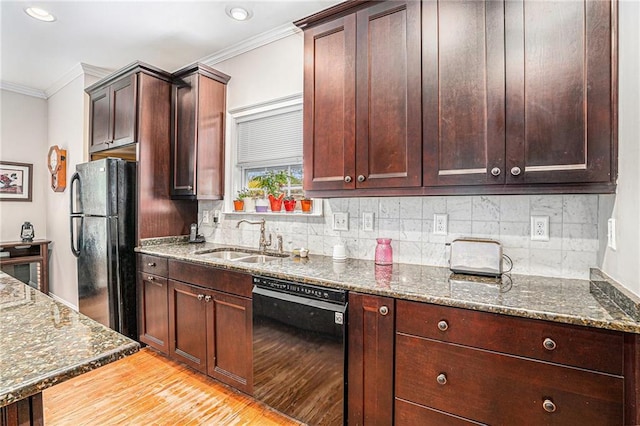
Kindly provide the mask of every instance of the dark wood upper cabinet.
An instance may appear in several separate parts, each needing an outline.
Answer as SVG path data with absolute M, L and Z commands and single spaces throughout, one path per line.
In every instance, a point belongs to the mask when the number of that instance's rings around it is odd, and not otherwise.
M 305 188 L 313 190 L 346 190 L 360 188 L 421 186 L 420 59 L 420 2 L 387 2 L 355 12 L 305 31 L 305 127 L 304 132 Z
M 573 192 L 591 193 L 614 192 L 617 175 L 617 50 L 617 1 L 519 1 L 425 0 L 420 2 L 348 1 L 296 22 L 305 32 L 305 191 L 317 196 L 493 194 Z
M 174 74 L 172 101 L 172 156 L 171 193 L 173 198 L 221 199 L 224 194 L 224 140 L 226 97 L 226 87 L 229 77 L 205 65 L 199 64 L 187 68 Z
M 132 74 L 123 77 L 107 86 L 91 93 L 90 148 L 91 153 L 126 145 L 137 141 L 136 128 L 137 98 L 137 74 Z
M 504 184 L 504 165 L 505 129 L 504 2 L 467 0 L 469 1 L 424 1 L 422 13 L 422 53 L 424 152 L 423 170 L 425 186 Z
M 617 29 L 613 29 L 615 1 L 506 1 L 505 8 L 506 51 L 506 88 L 507 120 L 506 183 L 615 183 L 616 172 L 615 141 L 612 137 L 614 124 L 612 88 L 617 84 L 612 69 L 616 62 L 612 50 L 612 40 Z

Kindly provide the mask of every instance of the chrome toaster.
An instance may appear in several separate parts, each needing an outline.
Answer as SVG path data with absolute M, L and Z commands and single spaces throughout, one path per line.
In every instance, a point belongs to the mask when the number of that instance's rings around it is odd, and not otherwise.
M 499 241 L 487 239 L 467 238 L 456 239 L 451 243 L 450 258 L 450 269 L 456 273 L 491 276 L 500 276 L 503 272 L 503 254 L 502 247 Z

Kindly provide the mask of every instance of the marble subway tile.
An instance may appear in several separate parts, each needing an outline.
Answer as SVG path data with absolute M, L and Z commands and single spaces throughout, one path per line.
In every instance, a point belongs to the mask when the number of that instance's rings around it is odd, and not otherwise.
M 504 247 L 517 248 L 528 248 L 530 244 L 530 227 L 529 223 L 517 222 L 500 222 L 500 228 L 499 239 Z
M 361 213 L 366 212 L 373 212 L 376 217 L 380 216 L 379 215 L 379 198 L 359 198 L 359 210 Z
M 448 225 L 448 234 L 449 240 L 460 237 L 469 237 L 472 233 L 472 222 L 469 220 L 449 220 Z
M 472 197 L 455 196 L 451 197 L 447 197 L 446 202 L 447 211 L 446 212 L 449 216 L 449 221 L 470 221 L 472 218 Z
M 516 196 L 503 196 L 500 200 L 500 222 L 530 222 L 530 200 L 529 196 L 522 196 L 518 195 Z
M 447 253 L 445 244 L 435 243 L 422 243 L 422 264 L 426 265 L 437 266 L 442 266 L 447 267 L 449 266 Z
M 496 196 L 474 196 L 472 199 L 472 221 L 498 221 L 500 218 L 500 198 Z
M 381 219 L 399 219 L 400 215 L 400 202 L 398 197 L 386 197 L 380 199 L 379 203 L 379 207 L 378 214 Z
M 433 220 L 433 214 L 443 214 L 447 213 L 447 206 L 446 197 L 434 196 L 429 197 L 424 197 L 423 200 L 422 213 L 423 211 L 423 220 Z
M 535 195 L 530 197 L 530 216 L 549 216 L 549 220 L 551 224 L 556 223 L 562 223 L 563 215 L 563 195 Z
M 598 199 L 597 195 L 564 195 L 563 200 L 563 223 L 586 223 L 595 224 L 597 223 L 598 205 Z
M 394 240 L 399 239 L 400 235 L 400 230 L 399 228 L 400 224 L 398 219 L 388 219 L 380 218 L 378 221 L 378 232 L 376 237 L 383 238 L 390 238 Z
M 598 227 L 594 224 L 575 224 L 567 223 L 563 225 L 562 246 L 562 251 L 586 252 L 597 252 L 599 244 L 598 237 Z
M 404 197 L 400 199 L 400 219 L 422 219 L 423 201 L 421 197 Z
M 324 254 L 324 240 L 323 236 L 309 235 L 307 239 L 308 249 L 311 254 Z
M 562 253 L 560 250 L 546 249 L 531 249 L 529 258 L 530 272 L 532 274 L 543 276 L 554 276 L 562 267 Z
M 396 262 L 414 264 L 421 264 L 422 258 L 422 248 L 420 242 L 408 241 L 399 241 L 398 244 L 397 256 L 394 251 L 394 263 Z
M 530 250 L 522 248 L 505 248 L 503 253 L 510 257 L 513 262 L 513 268 L 511 272 L 515 274 L 529 274 L 529 269 L 530 267 L 529 262 Z
M 359 259 L 370 260 L 374 259 L 375 252 L 375 248 L 377 244 L 376 239 L 358 239 L 358 250 L 357 255 Z
M 586 252 L 564 251 L 562 253 L 562 264 L 561 277 L 568 278 L 589 279 L 589 268 L 597 267 L 597 252 Z
M 478 221 L 474 220 L 472 223 L 471 236 L 478 238 L 499 239 L 500 231 L 500 224 L 496 221 Z
M 404 219 L 400 221 L 400 232 L 399 239 L 402 241 L 411 241 L 418 242 L 422 241 L 423 236 L 422 231 L 422 219 Z

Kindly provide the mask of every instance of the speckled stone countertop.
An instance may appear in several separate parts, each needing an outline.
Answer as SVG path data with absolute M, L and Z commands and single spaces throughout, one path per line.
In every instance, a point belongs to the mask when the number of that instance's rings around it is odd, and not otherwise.
M 333 261 L 331 257 L 311 255 L 307 258 L 291 257 L 260 264 L 251 264 L 210 258 L 197 253 L 224 246 L 208 243 L 192 244 L 182 243 L 159 244 L 146 244 L 136 249 L 138 252 L 272 277 L 378 295 L 522 317 L 636 333 L 640 333 L 640 322 L 621 309 L 587 280 L 565 279 L 523 275 L 503 276 L 503 280 L 457 275 L 452 275 L 448 268 L 406 264 L 394 264 L 390 267 L 378 267 L 371 261 L 349 259 L 341 263 Z
M 0 408 L 35 394 L 56 384 L 137 352 L 139 348 L 138 343 L 100 324 L 60 303 L 0 271 Z

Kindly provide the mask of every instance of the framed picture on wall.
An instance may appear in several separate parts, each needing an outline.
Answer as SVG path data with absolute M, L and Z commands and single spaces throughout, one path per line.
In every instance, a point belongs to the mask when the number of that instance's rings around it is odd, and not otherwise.
M 11 162 L 0 161 L 0 201 L 32 201 L 32 164 Z

